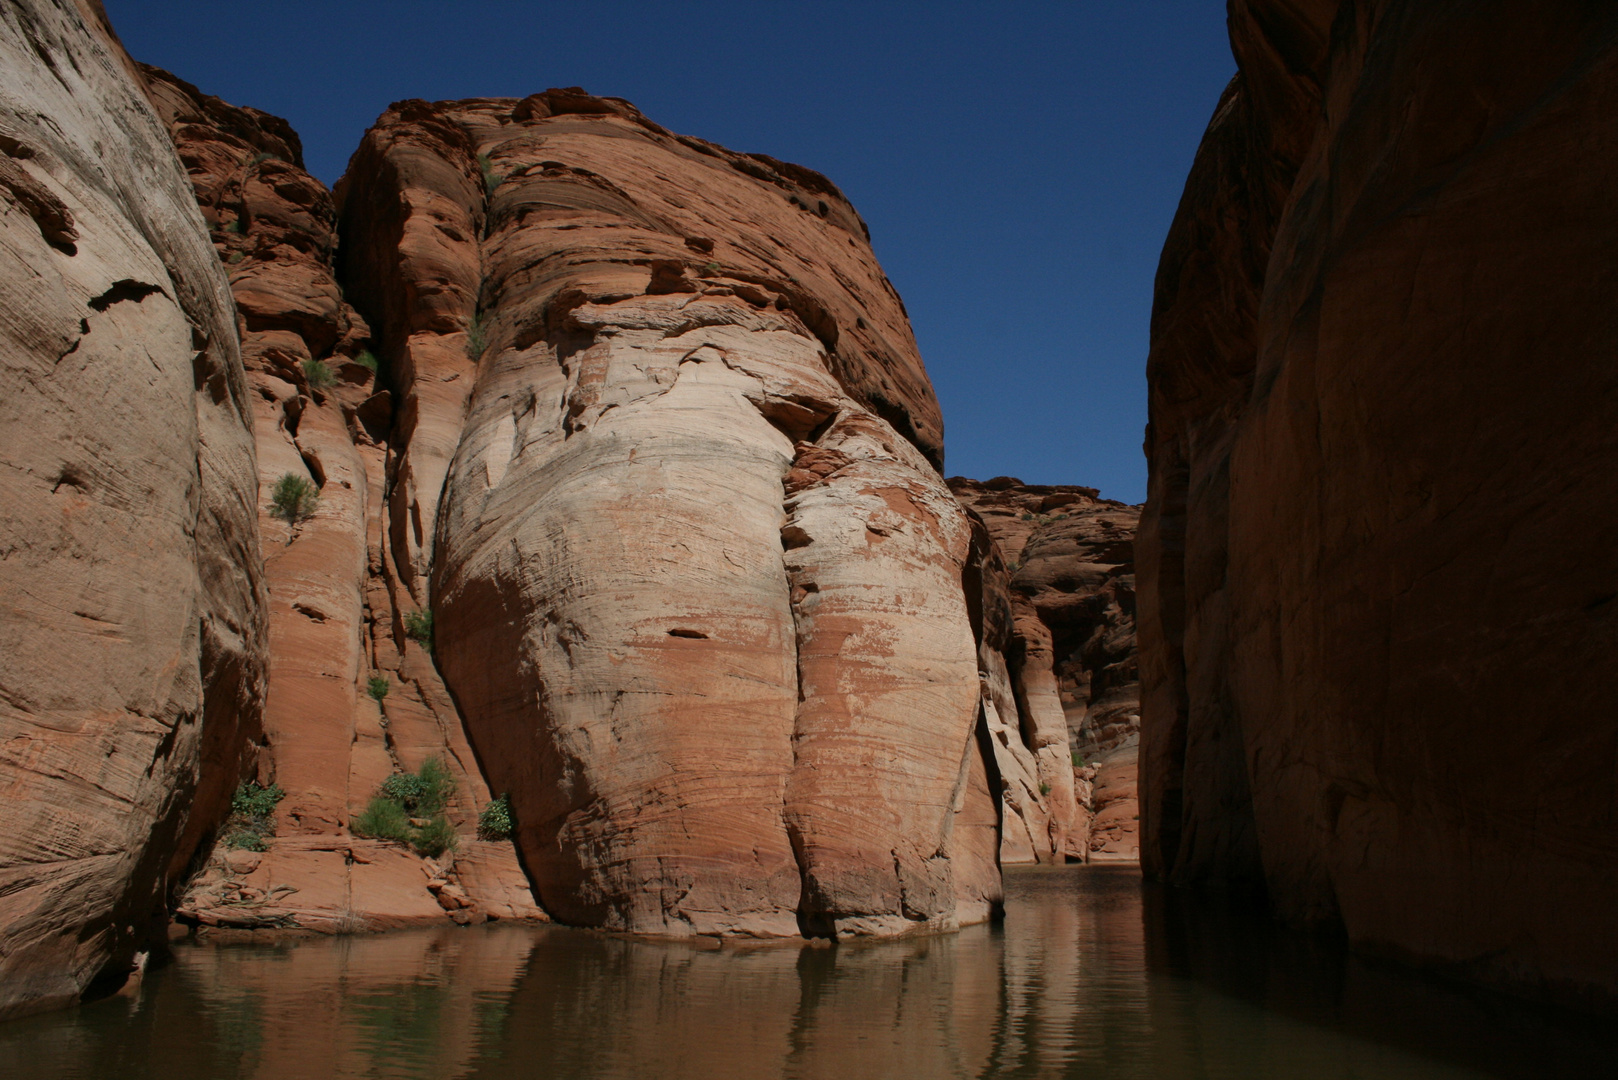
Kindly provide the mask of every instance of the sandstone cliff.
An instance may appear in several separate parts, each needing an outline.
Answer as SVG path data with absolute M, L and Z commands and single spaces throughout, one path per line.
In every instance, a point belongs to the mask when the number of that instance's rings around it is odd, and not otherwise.
M 1012 622 L 1003 647 L 1007 689 L 1001 695 L 1019 744 L 1033 756 L 1032 784 L 1006 784 L 1002 860 L 1008 862 L 1071 858 L 1087 861 L 1134 861 L 1138 856 L 1135 780 L 1139 735 L 1139 686 L 1135 650 L 1134 536 L 1140 508 L 1100 498 L 1094 488 L 1025 484 L 1006 476 L 982 482 L 956 476 L 948 481 L 953 493 L 990 534 L 1007 565 L 1005 589 Z M 1003 741 L 1002 756 L 1019 754 L 1009 738 Z M 1009 762 L 1002 766 L 1009 776 L 1017 771 Z
M 1341 924 L 1361 946 L 1451 966 L 1475 977 L 1609 1007 L 1618 991 L 1618 836 L 1613 779 L 1618 703 L 1611 667 L 1618 620 L 1618 519 L 1612 512 L 1618 445 L 1610 272 L 1617 234 L 1607 178 L 1618 154 L 1610 118 L 1618 93 L 1618 16 L 1605 6 L 1246 1 L 1232 5 L 1231 38 L 1240 65 L 1201 146 L 1158 273 L 1151 356 L 1150 494 L 1140 533 L 1144 863 L 1168 881 L 1265 889 L 1284 918 Z M 1501 789 L 1500 762 L 1512 762 L 1513 784 Z
M 0 716 L 0 1016 L 61 1004 L 122 983 L 197 846 L 223 815 L 257 737 L 266 645 L 256 516 L 254 451 L 230 293 L 168 136 L 136 86 L 133 70 L 94 4 L 81 7 L 17 0 L 0 8 L 0 304 Z
M 206 927 L 292 926 L 325 931 L 389 927 L 411 923 L 538 916 L 510 844 L 477 840 L 476 815 L 492 799 L 424 644 L 407 636 L 402 614 L 418 606 L 396 575 L 384 508 L 394 398 L 379 382 L 366 324 L 345 301 L 332 269 L 337 211 L 326 187 L 302 169 L 300 140 L 283 119 L 229 105 L 158 69 L 142 66 L 147 93 L 172 132 L 236 302 L 259 461 L 259 523 L 268 592 L 270 662 L 257 778 L 286 792 L 276 809 L 276 832 L 265 853 L 220 850 L 186 897 L 180 913 Z M 429 865 L 403 845 L 354 835 L 351 824 L 388 776 L 418 770 L 429 757 L 445 761 L 457 787 L 448 816 L 459 835 L 456 853 Z M 271 493 L 289 475 L 319 492 L 309 515 L 277 512 Z M 380 698 L 368 692 L 372 679 L 382 679 Z
M 545 909 L 566 922 L 662 934 L 883 935 L 988 916 L 998 878 L 984 831 L 995 815 L 977 739 L 978 676 L 962 581 L 971 528 L 937 473 L 942 425 L 900 301 L 873 258 L 859 217 L 830 182 L 805 169 L 669 133 L 627 104 L 569 89 L 510 100 L 396 103 L 367 135 L 340 186 L 343 273 L 399 394 L 389 525 L 402 586 L 434 612 L 437 659 L 496 789 L 511 791 L 525 861 Z

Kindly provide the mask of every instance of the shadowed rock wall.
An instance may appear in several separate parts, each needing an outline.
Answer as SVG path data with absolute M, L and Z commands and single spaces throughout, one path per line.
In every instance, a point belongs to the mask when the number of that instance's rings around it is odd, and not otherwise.
M 254 451 L 230 293 L 167 134 L 137 87 L 134 71 L 96 6 L 14 0 L 0 7 L 0 338 L 0 771 L 0 1016 L 59 1005 L 122 983 L 198 844 L 223 815 L 258 734 L 266 645 L 256 516 Z
M 1286 919 L 1342 923 L 1356 943 L 1588 1005 L 1617 993 L 1618 815 L 1612 765 L 1618 750 L 1618 684 L 1610 675 L 1618 629 L 1618 523 L 1611 480 L 1618 468 L 1618 372 L 1609 359 L 1618 319 L 1610 300 L 1618 227 L 1607 183 L 1618 153 L 1610 118 L 1618 97 L 1618 16 L 1601 5 L 1383 2 L 1232 5 L 1231 37 L 1240 67 L 1207 132 L 1159 268 L 1151 358 L 1150 495 L 1140 534 L 1144 860 L 1150 872 L 1173 882 L 1264 889 Z M 1510 792 L 1500 789 L 1499 762 L 1512 762 Z

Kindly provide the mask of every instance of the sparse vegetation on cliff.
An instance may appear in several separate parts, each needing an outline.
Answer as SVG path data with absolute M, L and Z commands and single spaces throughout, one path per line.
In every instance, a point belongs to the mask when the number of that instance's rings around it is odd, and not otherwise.
M 389 680 L 384 676 L 377 675 L 370 678 L 367 684 L 367 694 L 380 703 L 387 695 L 390 689 Z
M 378 360 L 372 351 L 368 350 L 363 350 L 353 358 L 353 362 L 375 373 L 379 370 Z
M 408 844 L 421 854 L 435 857 L 456 846 L 454 827 L 447 819 L 445 809 L 456 788 L 454 780 L 441 759 L 432 756 L 414 773 L 397 773 L 385 780 L 362 814 L 353 821 L 351 828 L 356 835 Z
M 275 807 L 286 795 L 276 783 L 264 788 L 255 782 L 243 782 L 236 790 L 232 798 L 232 812 L 226 823 L 221 839 L 227 848 L 263 851 L 267 849 L 267 839 L 275 834 L 274 813 Z
M 308 478 L 292 473 L 286 473 L 274 484 L 271 491 L 272 512 L 293 525 L 313 515 L 317 507 L 319 496 L 318 490 Z
M 513 826 L 507 794 L 503 794 L 488 804 L 480 811 L 478 823 L 478 837 L 482 840 L 496 841 L 510 839 Z
M 322 391 L 335 386 L 337 379 L 329 364 L 324 361 L 315 359 L 311 359 L 303 361 L 302 368 L 309 386 L 313 390 Z
M 469 358 L 475 361 L 480 359 L 486 346 L 485 336 L 482 317 L 475 314 L 469 319 L 466 334 L 466 347 Z
M 417 611 L 406 613 L 403 620 L 405 632 L 411 638 L 430 651 L 432 646 L 433 622 L 431 610 L 423 609 Z
M 477 158 L 486 192 L 492 194 L 499 185 L 503 179 L 494 169 L 492 161 L 488 154 L 479 154 Z

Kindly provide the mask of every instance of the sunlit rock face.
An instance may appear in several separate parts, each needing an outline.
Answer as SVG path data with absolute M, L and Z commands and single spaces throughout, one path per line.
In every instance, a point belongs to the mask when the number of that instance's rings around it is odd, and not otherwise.
M 555 90 L 524 99 L 395 104 L 368 134 L 339 187 L 348 295 L 368 317 L 401 398 L 389 522 L 403 579 L 430 584 L 438 664 L 466 719 L 493 789 L 511 791 L 525 861 L 545 909 L 566 922 L 657 934 L 884 935 L 986 917 L 998 901 L 993 800 L 976 733 L 981 693 L 963 582 L 971 528 L 938 474 L 942 424 L 902 307 L 871 253 L 860 218 L 830 182 L 806 169 L 671 134 L 620 100 Z
M 137 75 L 95 6 L 19 1 L 0 10 L 0 415 L 0 1004 L 0 1017 L 64 1003 L 121 983 L 203 834 L 222 816 L 258 729 L 266 646 L 251 429 L 229 290 L 166 132 L 138 89 Z
M 1610 262 L 1615 233 L 1608 178 L 1618 154 L 1609 119 L 1618 90 L 1618 15 L 1584 5 L 1281 4 L 1256 1 L 1232 6 L 1231 34 L 1240 68 L 1209 126 L 1159 268 L 1149 375 L 1151 489 L 1138 544 L 1143 692 L 1143 857 L 1150 872 L 1176 882 L 1266 887 L 1279 913 L 1296 921 L 1340 921 L 1358 943 L 1588 1004 L 1618 993 L 1618 833 L 1611 768 L 1618 739 L 1618 684 L 1610 677 L 1618 619 L 1618 527 L 1611 480 L 1618 468 Z
M 423 644 L 406 635 L 402 615 L 422 606 L 397 573 L 385 499 L 394 400 L 367 349 L 370 329 L 346 301 L 335 277 L 336 210 L 327 187 L 303 169 L 300 140 L 286 121 L 258 110 L 233 106 L 160 69 L 142 65 L 143 86 L 174 140 L 236 301 L 259 469 L 259 523 L 268 596 L 269 678 L 255 778 L 287 793 L 276 809 L 276 837 L 262 858 L 219 849 L 184 895 L 179 914 L 205 927 L 289 926 L 330 932 L 492 917 L 523 918 L 538 916 L 510 844 L 477 840 L 476 815 L 491 800 L 455 709 Z M 429 757 L 443 762 L 456 786 L 447 814 L 459 837 L 458 853 L 430 867 L 404 847 L 355 836 L 351 824 L 388 776 L 419 769 Z M 290 520 L 273 506 L 274 486 L 290 475 L 319 491 L 313 513 Z M 441 872 L 466 903 L 446 903 L 429 888 Z M 375 678 L 387 688 L 379 699 L 368 691 Z M 265 898 L 244 906 L 238 896 Z

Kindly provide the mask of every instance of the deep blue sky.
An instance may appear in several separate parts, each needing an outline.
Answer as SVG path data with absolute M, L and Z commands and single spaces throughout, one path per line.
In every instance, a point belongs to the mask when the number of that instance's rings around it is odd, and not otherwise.
M 982 478 L 1007 473 L 1035 483 L 1083 483 L 1131 503 L 1144 499 L 1145 363 L 1152 283 L 1157 258 L 1199 137 L 1232 71 L 1221 0 L 1073 0 L 976 2 L 569 0 L 450 2 L 347 0 L 104 0 L 114 24 L 133 57 L 168 69 L 225 100 L 285 116 L 301 134 L 311 172 L 335 182 L 366 126 L 394 99 L 516 96 L 567 84 L 629 99 L 670 129 L 806 165 L 828 174 L 851 198 L 871 227 L 876 253 L 905 300 L 946 419 L 947 471 Z

